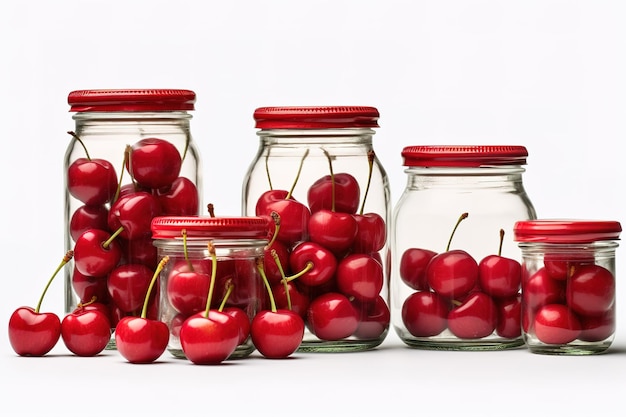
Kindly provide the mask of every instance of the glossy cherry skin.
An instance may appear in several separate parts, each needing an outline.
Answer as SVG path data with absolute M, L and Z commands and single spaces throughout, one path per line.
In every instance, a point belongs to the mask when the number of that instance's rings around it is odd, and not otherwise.
M 479 270 L 478 278 L 480 287 L 484 292 L 492 296 L 501 298 L 513 296 L 520 291 L 522 269 L 520 263 L 516 260 L 497 255 L 489 255 L 481 260 L 478 266 Z
M 120 244 L 114 238 L 106 248 L 102 245 L 111 237 L 111 233 L 107 231 L 96 229 L 90 229 L 85 232 L 79 237 L 74 246 L 74 264 L 77 270 L 84 275 L 96 277 L 103 277 L 113 270 L 120 260 L 122 255 Z
M 308 232 L 307 228 L 311 214 L 308 208 L 298 201 L 291 199 L 269 202 L 266 207 L 266 212 L 261 214 L 269 216 L 274 211 L 280 216 L 280 228 L 278 232 L 277 238 L 288 246 L 290 246 L 300 241 L 306 240 L 308 236 Z
M 236 321 L 238 325 L 239 329 L 239 333 L 238 346 L 245 342 L 248 338 L 250 334 L 251 323 L 249 318 L 247 314 L 242 308 L 236 307 L 226 307 L 221 311 L 233 317 Z
M 339 262 L 336 272 L 336 277 L 337 285 L 341 293 L 365 302 L 374 301 L 379 295 L 383 287 L 384 282 L 382 265 L 371 256 L 363 254 L 353 254 L 347 256 Z
M 70 236 L 74 242 L 79 238 L 81 234 L 90 229 L 94 229 L 107 230 L 108 226 L 108 209 L 104 205 L 89 206 L 83 205 L 77 209 L 72 215 L 70 220 L 69 229 Z
M 93 206 L 98 205 L 102 205 L 110 202 L 115 195 L 118 184 L 117 174 L 112 164 L 108 161 L 101 159 L 93 159 L 79 158 L 74 161 L 68 169 L 67 178 L 67 189 L 71 195 L 85 204 Z
M 59 317 L 53 313 L 39 313 L 30 307 L 20 307 L 13 312 L 10 318 L 8 328 L 8 335 L 11 346 L 16 353 L 21 356 L 44 356 L 55 346 L 59 339 L 61 334 L 61 323 Z
M 173 308 L 184 315 L 189 316 L 205 309 L 207 300 L 211 277 L 207 274 L 194 271 L 182 272 L 172 275 L 168 278 L 167 287 L 167 299 Z
M 158 359 L 164 352 L 169 342 L 169 330 L 167 325 L 163 322 L 139 317 L 128 316 L 123 318 L 116 324 L 115 333 L 116 349 L 128 362 L 138 364 L 152 363 Z
M 351 214 L 355 214 L 358 208 L 360 199 L 360 189 L 357 180 L 351 175 L 347 173 L 338 173 L 334 174 L 335 188 L 335 211 Z M 308 205 L 312 213 L 316 212 L 323 209 L 332 210 L 332 198 L 333 192 L 332 179 L 330 174 L 320 178 L 311 185 L 307 194 L 307 199 Z
M 580 316 L 581 333 L 578 339 L 589 342 L 597 342 L 605 340 L 613 336 L 615 332 L 615 308 L 613 304 L 613 307 L 603 315 L 599 316 Z
M 289 309 L 287 298 L 287 292 L 289 292 L 289 298 L 291 305 L 291 310 L 298 314 L 305 319 L 308 307 L 310 302 L 308 297 L 301 292 L 293 282 L 287 282 L 287 284 L 279 283 L 272 286 L 272 292 L 274 296 L 275 302 L 278 309 Z
M 517 295 L 506 299 L 496 300 L 498 318 L 497 321 L 496 332 L 498 336 L 509 339 L 514 339 L 520 337 L 522 329 L 521 324 L 521 295 Z
M 549 276 L 554 279 L 561 280 L 565 280 L 570 277 L 576 268 L 585 264 L 593 264 L 594 260 L 593 256 L 585 254 L 569 254 L 566 258 L 561 254 L 547 252 L 544 257 L 544 266 Z
M 80 302 L 84 303 L 89 301 L 95 297 L 100 302 L 106 302 L 109 298 L 106 277 L 93 277 L 82 274 L 75 268 L 74 268 L 71 279 L 72 287 Z
M 447 301 L 436 293 L 429 291 L 418 291 L 410 295 L 404 302 L 401 311 L 401 316 L 404 324 L 410 334 L 416 337 L 431 337 L 440 334 L 447 326 L 447 318 L 449 310 L 449 305 Z
M 157 190 L 156 195 L 161 207 L 161 211 L 162 215 L 173 216 L 190 216 L 199 214 L 199 195 L 197 187 L 192 181 L 185 177 L 177 177 L 169 188 Z
M 125 263 L 129 263 L 142 264 L 155 270 L 158 263 L 158 252 L 156 246 L 154 245 L 151 237 L 145 237 L 130 241 L 120 238 L 119 240 L 122 250 L 122 258 Z
M 179 335 L 182 349 L 187 358 L 195 364 L 219 364 L 228 358 L 236 349 L 239 343 L 239 335 L 240 329 L 237 320 L 228 314 L 214 310 L 210 310 L 207 318 L 204 311 L 190 317 L 182 324 Z
M 134 312 L 142 307 L 144 303 L 147 291 L 154 273 L 154 271 L 144 265 L 138 264 L 127 264 L 119 266 L 112 271 L 107 278 L 107 286 L 110 296 L 113 301 L 123 312 L 128 313 Z
M 161 214 L 161 210 L 159 202 L 153 195 L 146 192 L 136 192 L 119 198 L 113 203 L 109 212 L 108 222 L 109 230 L 118 230 L 121 226 L 125 229 L 119 234 L 123 238 L 129 240 L 144 238 L 151 236 L 151 222 L 153 218 Z
M 285 244 L 275 239 L 271 244 L 264 249 L 264 271 L 270 283 L 275 284 L 280 282 L 282 278 L 278 265 L 271 251 L 275 251 L 284 273 L 288 275 L 290 270 L 289 263 L 289 250 Z
M 608 270 L 598 265 L 587 265 L 577 268 L 566 284 L 566 298 L 568 306 L 576 313 L 587 316 L 599 316 L 605 314 L 611 307 L 615 299 L 615 279 L 612 273 Z
M 578 318 L 567 306 L 560 304 L 549 304 L 540 308 L 537 312 L 534 318 L 534 330 L 536 338 L 545 344 L 566 344 L 572 342 L 580 335 L 581 329 L 581 325 Z
M 356 330 L 353 335 L 360 339 L 379 339 L 388 330 L 390 321 L 390 311 L 383 297 L 379 295 L 373 302 L 361 302 L 357 300 L 352 301 L 353 305 L 358 313 L 358 318 L 359 322 Z
M 308 225 L 309 240 L 323 246 L 337 254 L 341 254 L 351 247 L 356 236 L 357 232 L 357 222 L 351 214 L 322 209 L 311 214 Z
M 287 190 L 274 189 L 266 191 L 258 198 L 255 208 L 255 213 L 257 216 L 269 214 L 272 211 L 266 208 L 271 203 L 276 201 L 285 200 L 289 194 Z
M 265 310 L 256 314 L 251 323 L 251 338 L 253 343 L 256 348 L 264 357 L 272 359 L 279 359 L 288 357 L 296 351 L 300 345 L 303 339 L 305 326 L 302 317 L 298 314 L 292 311 L 284 309 L 279 309 L 276 311 Z
M 292 272 L 296 273 L 303 270 L 310 261 L 313 265 L 313 267 L 297 279 L 301 283 L 311 286 L 316 286 L 324 284 L 333 278 L 337 267 L 337 261 L 334 255 L 326 248 L 316 243 L 307 241 L 299 243 L 292 251 L 289 257 L 289 265 Z
M 476 292 L 468 295 L 462 304 L 452 309 L 448 315 L 448 329 L 456 336 L 463 339 L 476 339 L 486 337 L 493 333 L 496 328 L 497 320 L 497 310 L 495 304 L 490 296 L 481 292 Z
M 357 232 L 353 242 L 352 249 L 352 253 L 363 253 L 368 254 L 380 251 L 384 246 L 386 242 L 386 227 L 384 219 L 378 213 L 367 213 L 363 214 L 354 214 L 353 216 L 357 225 Z
M 91 309 L 79 308 L 64 317 L 61 323 L 61 337 L 66 347 L 73 353 L 78 356 L 85 357 L 95 356 L 104 350 L 110 340 L 111 332 L 111 326 L 109 318 L 107 314 L 97 309 Z
M 320 339 L 330 341 L 339 340 L 348 337 L 354 333 L 358 327 L 358 313 L 346 296 L 342 294 L 329 292 L 321 295 L 312 300 L 307 311 L 307 318 L 308 326 L 311 332 Z
M 531 276 L 523 284 L 522 296 L 523 298 L 523 309 L 528 311 L 532 314 L 540 307 L 549 304 L 565 302 L 565 288 L 564 281 L 551 279 L 545 268 L 541 268 Z
M 127 168 L 132 177 L 141 185 L 149 188 L 156 189 L 170 186 L 174 181 L 179 176 L 182 164 L 181 156 L 176 147 L 171 143 L 165 140 L 157 138 L 144 138 L 133 144 L 129 160 L 127 164 Z
M 426 270 L 427 280 L 430 287 L 441 296 L 451 298 L 457 298 L 462 297 L 467 294 L 474 288 L 478 278 L 478 264 L 468 253 L 462 250 L 451 250 L 434 256 L 429 263 Z
M 411 288 L 415 290 L 425 290 L 429 289 L 426 273 L 426 268 L 431 259 L 438 253 L 427 249 L 415 248 L 408 248 L 403 252 L 400 263 L 399 270 L 400 276 L 403 282 Z

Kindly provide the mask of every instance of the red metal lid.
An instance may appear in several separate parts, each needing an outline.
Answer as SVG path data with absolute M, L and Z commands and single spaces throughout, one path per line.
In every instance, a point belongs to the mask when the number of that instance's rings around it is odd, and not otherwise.
M 622 230 L 620 223 L 616 221 L 584 220 L 552 219 L 545 219 L 541 220 L 536 220 L 518 221 L 514 226 L 514 239 L 519 242 L 558 243 L 587 243 L 600 240 L 614 240 L 618 239 Z
M 103 89 L 99 90 L 79 90 L 70 92 L 68 96 L 68 103 L 70 107 L 70 112 L 142 112 L 165 111 L 177 111 L 194 110 L 194 105 L 196 98 L 195 92 L 190 90 L 174 89 Z
M 307 106 L 297 107 L 265 107 L 257 108 L 254 113 L 255 127 L 262 129 L 321 129 L 344 128 L 371 128 L 378 127 L 379 112 L 376 108 L 365 106 Z
M 415 167 L 475 167 L 487 165 L 525 165 L 528 154 L 527 149 L 523 146 L 475 145 L 436 145 L 432 146 L 407 146 L 402 151 L 402 156 L 404 159 L 404 166 Z
M 186 230 L 188 239 L 268 239 L 270 228 L 270 222 L 268 218 L 258 217 L 219 217 L 197 216 L 160 216 L 153 219 L 151 223 L 152 237 L 155 239 L 173 239 L 182 238 L 182 230 Z

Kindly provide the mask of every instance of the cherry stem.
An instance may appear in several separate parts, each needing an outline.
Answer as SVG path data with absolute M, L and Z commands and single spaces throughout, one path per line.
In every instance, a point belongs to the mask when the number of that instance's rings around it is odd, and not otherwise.
M 285 198 L 286 199 L 292 198 L 291 197 L 299 179 L 303 166 L 304 161 L 306 157 L 307 157 L 309 153 L 309 149 L 307 149 L 301 159 L 297 173 L 296 177 L 293 183 L 291 188 Z
M 266 248 L 270 248 L 272 244 L 276 241 L 280 228 L 280 215 L 275 211 L 271 211 L 270 215 L 274 221 L 275 226 L 274 233 L 271 239 L 267 245 L 266 244 Z
M 469 216 L 469 214 L 467 213 L 463 213 L 459 218 L 452 232 L 446 248 L 446 252 L 449 251 L 453 236 L 454 236 L 456 230 L 461 222 Z
M 71 250 L 67 251 L 62 260 L 48 281 L 43 291 L 35 309 L 35 313 L 39 313 L 44 297 L 47 291 L 55 277 L 62 268 L 66 264 L 73 258 L 74 252 Z
M 120 171 L 120 176 L 118 182 L 118 186 L 117 186 L 115 195 L 113 201 L 116 201 L 119 197 L 119 195 L 121 191 L 122 182 L 127 162 L 128 162 L 131 149 L 130 145 L 126 145 L 126 147 L 124 153 L 122 168 Z
M 500 229 L 500 239 L 498 252 L 498 256 L 501 256 L 502 251 L 503 241 L 505 233 L 506 232 L 502 229 Z
M 309 271 L 314 268 L 314 263 L 310 261 L 308 261 L 302 270 L 288 277 L 285 277 L 285 280 L 290 281 L 294 280 L 300 277 Z
M 108 249 L 109 246 L 116 237 L 123 232 L 124 228 L 122 225 L 121 227 L 116 230 L 105 242 L 103 242 L 102 246 L 104 249 Z
M 265 157 L 265 168 L 266 174 L 268 181 L 270 191 L 271 190 L 273 190 L 273 184 L 272 186 L 271 176 L 269 170 L 269 164 L 270 148 L 268 148 L 267 153 Z
M 368 159 L 369 168 L 368 173 L 368 178 L 366 187 L 362 203 L 359 214 L 363 216 L 364 209 L 368 194 L 371 182 L 371 180 L 373 169 L 373 165 L 375 158 L 375 154 L 373 150 L 370 150 L 367 155 Z
M 183 250 L 184 258 L 186 261 L 191 271 L 193 272 L 194 270 L 192 263 L 189 258 L 188 254 L 187 239 L 187 233 L 186 229 L 182 229 L 181 234 L 182 234 L 183 244 Z
M 209 214 L 210 217 L 213 218 L 215 217 L 214 207 L 213 203 L 209 203 L 207 206 L 207 210 Z
M 91 160 L 91 158 L 87 149 L 87 148 L 84 143 L 76 133 L 72 131 L 71 131 L 66 132 L 70 135 L 80 143 L 85 151 L 86 157 L 90 162 Z
M 329 167 L 331 182 L 331 211 L 335 213 L 335 182 L 333 169 L 332 162 L 332 158 L 326 149 L 322 149 L 323 152 L 327 158 Z
M 277 310 L 276 304 L 271 287 L 264 270 L 263 263 L 263 258 L 257 258 L 256 262 L 257 270 L 261 276 L 269 296 L 270 301 L 270 305 L 271 311 L 275 313 Z
M 164 267 L 169 261 L 169 256 L 164 256 L 159 263 L 154 273 L 149 285 L 144 301 L 141 313 L 141 318 L 146 319 L 147 316 L 148 306 L 151 294 L 154 287 L 157 279 Z
M 211 277 L 209 289 L 205 311 L 204 316 L 208 319 L 210 308 L 211 302 L 215 285 L 216 276 L 217 268 L 217 258 L 215 248 L 212 241 L 208 241 L 208 248 L 212 261 Z
M 290 294 L 288 286 L 288 282 L 285 276 L 284 270 L 282 266 L 282 264 L 276 250 L 272 249 L 270 253 L 274 260 L 277 266 L 281 276 L 281 282 L 283 283 L 286 295 L 288 309 L 290 310 L 292 309 L 291 302 Z
M 79 302 L 77 305 L 77 308 L 82 308 L 86 306 L 90 305 L 96 302 L 97 300 L 97 296 L 93 295 L 90 300 L 84 303 L 83 302 Z
M 226 291 L 224 295 L 223 299 L 218 309 L 218 311 L 222 312 L 225 306 L 228 299 L 232 293 L 234 289 L 234 285 L 231 280 L 228 280 L 227 284 L 226 285 Z

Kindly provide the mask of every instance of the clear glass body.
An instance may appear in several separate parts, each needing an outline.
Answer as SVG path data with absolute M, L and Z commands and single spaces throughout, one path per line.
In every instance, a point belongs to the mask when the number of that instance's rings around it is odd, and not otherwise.
M 166 256 L 170 257 L 160 276 L 160 288 L 159 319 L 167 324 L 170 330 L 169 343 L 167 349 L 174 357 L 185 358 L 178 335 L 181 326 L 185 319 L 193 314 L 205 312 L 209 281 L 203 281 L 204 285 L 190 285 L 198 280 L 185 274 L 190 271 L 190 264 L 195 272 L 203 273 L 207 277 L 211 276 L 212 258 L 208 250 L 208 239 L 194 239 L 187 242 L 187 257 L 182 239 L 156 239 L 154 244 L 158 247 L 159 258 Z M 210 309 L 220 309 L 225 312 L 236 309 L 244 311 L 250 322 L 258 310 L 262 299 L 263 284 L 257 268 L 257 261 L 262 257 L 267 240 L 236 239 L 212 240 L 216 252 L 217 260 L 216 275 Z M 255 348 L 249 335 L 237 348 L 230 358 L 235 359 L 248 356 Z M 232 283 L 232 291 L 227 290 Z
M 195 186 L 197 197 L 197 215 L 201 211 L 202 203 L 201 165 L 200 156 L 190 131 L 190 121 L 192 117 L 187 111 L 169 111 L 165 112 L 94 112 L 76 113 L 73 117 L 75 124 L 75 133 L 84 144 L 91 160 L 107 160 L 114 169 L 122 194 L 133 186 L 133 181 L 125 165 L 125 149 L 146 138 L 156 138 L 166 141 L 175 146 L 182 159 L 179 176 L 187 179 Z M 65 196 L 64 200 L 65 244 L 67 249 L 75 249 L 76 242 L 82 232 L 90 228 L 102 230 L 109 234 L 113 234 L 108 221 L 114 198 L 102 204 L 85 204 L 69 192 L 70 170 L 75 162 L 87 156 L 84 148 L 75 137 L 70 138 L 64 160 Z M 120 318 L 127 315 L 138 315 L 138 311 L 121 310 L 111 295 L 110 274 L 91 276 L 77 272 L 73 259 L 65 270 L 65 308 L 68 313 L 79 304 L 93 301 L 104 303 L 109 307 L 113 329 Z M 154 271 L 158 263 L 157 252 L 149 235 L 139 238 L 126 239 L 121 235 L 115 238 L 122 254 L 117 266 L 137 264 L 146 266 L 150 271 Z M 154 207 L 165 207 L 162 198 L 169 198 L 176 192 L 173 185 L 158 190 L 143 188 L 139 190 L 155 197 L 160 202 Z M 114 333 L 108 348 L 115 348 Z M 156 215 L 164 214 L 157 208 L 152 212 Z M 143 275 L 147 274 L 144 268 L 137 267 Z M 150 219 L 142 215 L 147 226 Z M 151 308 L 152 316 L 156 316 L 155 308 Z
M 284 274 L 293 286 L 291 295 L 292 309 L 299 312 L 305 321 L 306 329 L 299 351 L 318 352 L 356 351 L 371 349 L 381 344 L 387 334 L 390 321 L 388 294 L 388 234 L 391 215 L 390 204 L 390 189 L 387 174 L 374 153 L 372 142 L 374 131 L 368 128 L 308 129 L 267 129 L 259 131 L 260 147 L 243 180 L 242 215 L 270 215 L 273 210 L 280 211 L 281 230 L 293 226 L 293 216 L 279 207 L 259 208 L 258 201 L 269 190 L 293 190 L 291 197 L 305 206 L 305 213 L 298 211 L 301 234 L 284 242 L 283 257 L 279 258 Z M 359 246 L 356 238 L 350 237 L 350 243 L 331 249 L 325 239 L 335 231 L 344 230 L 342 225 L 354 222 L 359 217 L 358 233 L 365 235 L 368 228 L 376 231 Z M 338 220 L 328 213 L 324 221 L 316 202 L 324 186 L 328 195 L 332 195 L 331 167 L 335 185 L 335 213 L 344 220 Z M 311 249 L 306 246 L 311 242 L 316 243 L 323 259 L 315 258 L 312 270 L 297 279 L 292 277 L 304 269 Z M 330 272 L 323 281 L 313 282 L 312 275 L 328 263 Z M 272 283 L 275 295 L 281 291 L 281 276 L 275 276 Z M 276 269 L 276 264 L 272 257 L 266 256 L 265 269 Z M 359 293 L 358 286 L 367 287 L 366 293 Z M 326 205 L 326 212 L 334 210 Z
M 584 355 L 602 353 L 609 348 L 614 338 L 615 325 L 615 251 L 618 245 L 615 241 L 599 241 L 584 244 L 536 243 L 519 243 L 523 255 L 522 303 L 522 327 L 524 340 L 532 353 L 560 355 Z
M 481 289 L 479 274 L 481 261 L 491 255 L 499 255 L 521 263 L 521 252 L 513 240 L 513 225 L 520 219 L 536 219 L 535 210 L 522 184 L 523 166 L 507 166 L 436 168 L 411 167 L 407 169 L 407 185 L 394 210 L 391 237 L 391 304 L 393 325 L 401 340 L 410 347 L 446 350 L 493 350 L 523 346 L 518 313 L 506 320 L 499 316 L 512 316 L 507 311 L 519 310 L 520 299 L 519 266 L 516 279 L 510 280 L 512 288 L 505 290 Z M 464 251 L 465 263 L 468 254 L 476 265 L 470 267 L 472 276 L 459 285 L 464 270 L 454 270 L 453 263 L 461 260 L 451 258 L 427 272 L 432 257 L 443 255 L 447 251 Z M 463 213 L 469 215 L 454 228 Z M 504 233 L 500 249 L 500 230 Z M 442 265 L 449 261 L 449 267 Z

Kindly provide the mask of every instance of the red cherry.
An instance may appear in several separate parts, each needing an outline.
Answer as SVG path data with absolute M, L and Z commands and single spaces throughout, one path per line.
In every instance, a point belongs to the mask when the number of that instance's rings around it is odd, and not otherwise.
M 575 312 L 582 315 L 593 316 L 597 316 L 602 315 L 608 311 L 613 304 L 615 297 L 615 280 L 612 273 L 608 270 L 598 265 L 587 265 L 577 268 L 566 284 L 566 298 L 568 306 Z
M 311 214 L 309 210 L 306 206 L 294 199 L 284 199 L 275 201 L 268 204 L 266 208 L 267 212 L 262 215 L 271 215 L 272 212 L 276 212 L 280 218 L 280 228 L 277 235 L 277 239 L 290 246 L 300 241 L 306 240 L 308 236 L 308 232 L 307 228 Z
M 579 337 L 580 340 L 588 342 L 597 342 L 605 340 L 611 337 L 615 332 L 615 310 L 614 306 L 602 316 L 592 316 L 594 317 L 584 316 L 580 316 L 581 329 L 581 333 Z
M 193 271 L 187 272 L 180 272 L 169 277 L 167 284 L 167 299 L 173 308 L 184 315 L 189 316 L 205 309 L 210 282 L 210 276 L 204 273 Z
M 105 277 L 93 277 L 80 273 L 75 267 L 71 277 L 72 287 L 80 302 L 84 303 L 94 298 L 101 302 L 105 302 L 109 298 L 107 286 L 106 287 L 107 282 Z
M 291 198 L 287 190 L 273 190 L 264 191 L 258 199 L 255 208 L 255 213 L 257 216 L 264 215 L 272 211 L 267 209 L 268 204 L 273 203 L 271 202 L 279 201 Z
M 379 296 L 384 284 L 383 272 L 382 265 L 369 255 L 361 254 L 352 254 L 341 260 L 337 266 L 336 279 L 338 287 L 341 292 L 349 297 L 354 297 L 359 300 L 364 301 L 373 301 Z
M 126 263 L 131 263 L 142 264 L 152 269 L 154 269 L 158 263 L 158 252 L 156 246 L 155 246 L 151 237 L 143 237 L 145 238 L 140 238 L 129 241 L 121 238 L 119 241 L 122 248 L 123 258 Z
M 264 269 L 267 277 L 271 284 L 275 284 L 281 281 L 282 277 L 277 261 L 274 257 L 276 255 L 285 274 L 289 274 L 289 250 L 285 244 L 277 240 L 273 240 L 264 248 Z
M 353 253 L 365 253 L 367 254 L 380 251 L 384 246 L 386 242 L 386 227 L 384 219 L 378 213 L 368 213 L 364 214 L 355 214 L 353 216 L 357 224 L 357 232 L 353 244 Z
M 311 211 L 313 213 L 323 209 L 351 214 L 355 214 L 359 206 L 360 196 L 360 189 L 357 180 L 351 175 L 347 173 L 339 173 L 332 175 L 327 175 L 320 178 L 311 185 L 307 194 L 307 201 Z M 335 202 L 333 208 L 333 176 L 334 178 L 334 186 Z
M 431 259 L 438 253 L 427 249 L 413 248 L 409 248 L 404 251 L 400 262 L 399 271 L 401 279 L 405 283 L 411 288 L 415 290 L 426 290 L 429 288 L 426 274 L 426 268 Z
M 121 319 L 117 324 L 115 328 L 115 334 L 116 348 L 121 355 L 130 363 L 141 364 L 154 362 L 162 355 L 166 348 L 169 341 L 169 330 L 166 324 L 163 322 L 140 317 L 126 316 Z
M 301 316 L 293 311 L 282 309 L 278 309 L 275 311 L 264 310 L 256 314 L 251 323 L 251 336 L 253 344 L 256 348 L 264 357 L 274 359 L 286 358 L 296 351 L 300 345 L 302 341 L 304 333 L 304 322 Z
M 117 267 L 110 273 L 107 279 L 107 287 L 112 300 L 122 311 L 129 313 L 134 312 L 142 306 L 147 291 L 154 272 L 144 265 L 138 264 L 125 264 Z
M 239 345 L 243 343 L 248 339 L 250 332 L 251 323 L 247 313 L 242 309 L 238 307 L 234 307 L 225 307 L 222 311 L 227 314 L 233 317 L 236 321 L 238 325 L 239 329 L 239 336 L 238 343 Z
M 280 309 L 291 310 L 298 314 L 302 317 L 306 317 L 306 313 L 309 305 L 309 298 L 301 292 L 298 289 L 292 281 L 285 284 L 279 283 L 272 286 L 272 290 L 277 308 Z M 287 297 L 287 293 L 289 294 L 289 298 Z
M 390 311 L 383 297 L 379 295 L 373 302 L 361 302 L 357 300 L 353 300 L 353 304 L 358 313 L 359 324 L 353 335 L 360 339 L 377 339 L 382 337 L 388 331 L 390 320 Z
M 323 209 L 321 209 L 311 215 L 308 224 L 308 231 L 310 240 L 323 246 L 335 253 L 341 254 L 351 247 L 356 236 L 357 232 L 357 224 L 355 218 L 350 214 Z
M 342 294 L 336 293 L 325 293 L 311 301 L 307 313 L 308 325 L 312 333 L 320 339 L 330 341 L 340 340 L 353 334 L 358 327 L 358 314 L 356 310 L 352 305 L 347 297 Z
M 108 218 L 108 210 L 104 205 L 89 206 L 83 205 L 74 212 L 71 217 L 69 227 L 69 231 L 71 238 L 75 241 L 79 238 L 81 234 L 90 229 L 94 229 L 107 230 L 108 226 L 107 220 Z
M 161 215 L 184 216 L 199 215 L 199 194 L 196 186 L 192 181 L 185 177 L 177 177 L 169 188 L 156 190 L 156 195 L 161 207 Z
M 521 325 L 521 297 L 519 295 L 506 299 L 496 301 L 497 307 L 498 318 L 497 320 L 496 333 L 501 337 L 509 339 L 514 339 L 520 337 L 522 328 Z
M 497 315 L 496 306 L 491 297 L 484 293 L 480 292 L 476 292 L 469 295 L 462 304 L 452 309 L 448 315 L 448 329 L 456 336 L 463 339 L 476 339 L 488 336 L 493 333 L 496 328 L 497 320 Z
M 152 219 L 160 214 L 160 205 L 157 199 L 151 194 L 142 191 L 130 194 L 119 198 L 113 203 L 109 212 L 108 222 L 110 230 L 117 230 L 123 226 L 123 230 L 120 235 L 125 239 L 132 240 L 151 236 L 151 223 Z
M 567 306 L 560 304 L 549 304 L 542 307 L 538 310 L 534 320 L 534 328 L 536 337 L 542 342 L 548 344 L 566 344 L 572 342 L 580 335 L 581 327 L 579 319 Z
M 78 158 L 69 166 L 67 176 L 67 189 L 72 196 L 87 205 L 95 206 L 105 204 L 111 201 L 116 192 L 118 184 L 117 175 L 113 166 L 110 162 L 102 159 L 96 159 Z
M 549 276 L 554 279 L 561 280 L 565 280 L 570 277 L 577 267 L 586 264 L 593 264 L 594 260 L 593 256 L 585 255 L 578 255 L 568 254 L 566 258 L 562 254 L 547 252 L 544 257 L 544 266 Z
M 300 242 L 292 251 L 289 257 L 289 264 L 292 271 L 307 271 L 298 277 L 299 282 L 311 286 L 321 285 L 327 282 L 334 276 L 337 266 L 337 261 L 335 257 L 329 250 L 318 244 L 311 242 Z
M 77 270 L 82 274 L 95 277 L 102 277 L 106 275 L 115 268 L 121 258 L 122 254 L 119 243 L 115 240 L 116 234 L 113 235 L 106 231 L 97 229 L 90 229 L 83 233 L 77 240 L 74 247 L 74 263 Z
M 154 189 L 158 189 L 170 186 L 179 175 L 182 164 L 182 160 L 179 152 L 173 144 L 165 140 L 157 138 L 145 138 L 135 143 L 132 147 L 127 165 L 127 169 L 131 175 L 140 185 Z
M 407 297 L 403 304 L 401 314 L 403 322 L 410 334 L 416 337 L 431 337 L 440 334 L 447 326 L 447 319 L 449 308 L 447 301 L 437 294 L 429 291 L 418 291 Z
M 521 266 L 519 262 L 513 259 L 507 258 L 497 255 L 489 255 L 479 262 L 479 280 L 480 288 L 488 294 L 495 297 L 499 297 L 503 298 L 515 295 L 519 292 L 521 280 Z
M 193 315 L 185 320 L 180 329 L 180 338 L 182 350 L 187 358 L 195 364 L 217 364 L 222 362 L 228 358 L 236 349 L 239 343 L 239 336 L 240 328 L 237 320 L 229 314 L 215 310 L 211 310 L 207 313 L 201 312 Z
M 565 302 L 565 287 L 563 281 L 552 279 L 548 274 L 546 268 L 541 268 L 530 277 L 523 285 L 522 293 L 524 309 L 526 309 L 532 314 L 540 307 L 549 304 Z
M 111 325 L 107 314 L 97 309 L 88 309 L 80 307 L 75 310 L 64 317 L 61 323 L 61 337 L 66 347 L 77 356 L 88 357 L 97 355 L 105 349 L 111 337 Z

